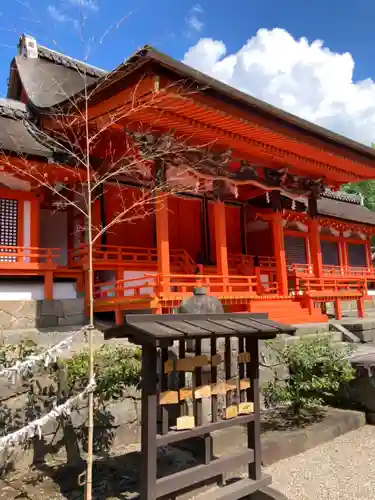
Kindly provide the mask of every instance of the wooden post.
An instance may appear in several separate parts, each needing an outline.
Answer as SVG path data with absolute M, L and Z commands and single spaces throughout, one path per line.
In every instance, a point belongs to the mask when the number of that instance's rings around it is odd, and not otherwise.
M 140 500 L 156 500 L 157 496 L 156 490 L 157 468 L 157 444 L 156 440 L 157 432 L 157 376 L 157 359 L 156 348 L 148 344 L 142 345 L 142 397 L 141 401 L 142 405 L 141 436 L 141 451 L 142 455 L 141 468 L 141 479 Z
M 286 261 L 285 246 L 282 222 L 282 214 L 279 212 L 275 212 L 272 216 L 272 230 L 273 238 L 274 252 L 276 263 L 276 276 L 279 288 L 280 295 L 287 296 L 288 294 L 288 282 Z
M 312 265 L 314 273 L 316 277 L 323 277 L 323 266 L 322 259 L 320 238 L 319 229 L 319 225 L 318 220 L 313 218 L 309 223 L 309 244 L 311 260 Z
M 156 208 L 156 225 L 157 247 L 157 262 L 158 272 L 160 276 L 160 292 L 166 295 L 169 291 L 170 269 L 170 259 L 169 238 L 168 215 L 168 200 L 167 196 L 159 197 L 155 200 Z
M 226 232 L 226 227 L 225 206 L 223 202 L 218 202 L 214 204 L 214 217 L 215 237 L 216 249 L 217 271 L 220 276 L 228 277 L 229 273 L 228 264 L 227 245 Z

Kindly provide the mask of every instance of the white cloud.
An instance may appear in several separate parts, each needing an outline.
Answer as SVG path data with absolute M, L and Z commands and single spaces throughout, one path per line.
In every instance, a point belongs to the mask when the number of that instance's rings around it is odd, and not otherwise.
M 73 24 L 74 28 L 78 29 L 79 24 L 78 21 L 72 18 L 54 6 L 50 4 L 47 8 L 47 11 L 52 18 L 53 19 L 57 22 L 60 23 L 69 23 Z
M 77 6 L 84 9 L 88 9 L 94 11 L 98 11 L 99 9 L 98 1 L 96 0 L 69 0 L 69 3 L 75 6 Z
M 47 8 L 47 10 L 51 17 L 56 21 L 60 23 L 63 23 L 68 22 L 71 20 L 70 17 L 65 14 L 53 5 L 49 5 Z
M 310 43 L 304 38 L 296 40 L 285 30 L 276 28 L 271 30 L 261 29 L 236 53 L 228 54 L 224 42 L 207 38 L 203 38 L 185 54 L 184 62 L 189 65 L 251 95 L 334 131 L 366 144 L 375 143 L 375 82 L 370 79 L 353 82 L 354 61 L 350 53 L 335 53 L 326 48 L 322 41 L 317 40 Z
M 204 26 L 204 22 L 200 19 L 200 16 L 204 14 L 204 12 L 200 4 L 196 4 L 189 10 L 189 14 L 186 18 L 186 22 L 191 29 L 197 32 L 203 31 L 202 30 Z

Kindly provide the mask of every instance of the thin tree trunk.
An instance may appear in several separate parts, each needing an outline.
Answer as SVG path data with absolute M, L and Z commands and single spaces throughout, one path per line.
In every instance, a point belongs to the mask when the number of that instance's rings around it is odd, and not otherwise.
M 86 118 L 85 123 L 86 131 L 86 164 L 87 186 L 87 208 L 88 230 L 88 240 L 89 262 L 88 270 L 89 314 L 89 329 L 88 333 L 89 351 L 89 367 L 88 374 L 89 382 L 94 378 L 94 356 L 93 341 L 94 319 L 93 275 L 93 247 L 92 212 L 91 169 L 89 147 L 90 147 L 89 138 L 88 107 L 88 99 L 86 94 Z M 85 500 L 92 500 L 93 454 L 94 422 L 94 396 L 93 392 L 89 392 L 88 397 L 88 447 L 86 483 Z

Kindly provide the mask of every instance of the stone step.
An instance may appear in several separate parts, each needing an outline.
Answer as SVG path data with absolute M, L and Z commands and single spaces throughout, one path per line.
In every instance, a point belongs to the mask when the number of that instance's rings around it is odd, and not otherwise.
M 321 333 L 313 333 L 307 334 L 300 336 L 299 335 L 289 336 L 285 338 L 285 342 L 288 343 L 297 342 L 301 340 L 318 340 L 327 339 L 331 341 L 332 342 L 341 342 L 342 340 L 342 336 L 341 332 L 323 332 Z

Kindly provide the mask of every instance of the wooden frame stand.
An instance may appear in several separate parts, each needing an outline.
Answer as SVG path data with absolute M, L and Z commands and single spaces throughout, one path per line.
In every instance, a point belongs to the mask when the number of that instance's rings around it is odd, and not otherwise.
M 177 315 L 130 315 L 125 317 L 125 324 L 107 331 L 106 338 L 125 337 L 142 346 L 142 424 L 141 437 L 142 469 L 141 500 L 155 500 L 161 498 L 175 498 L 178 492 L 187 491 L 246 465 L 249 475 L 204 495 L 205 500 L 237 500 L 270 484 L 272 477 L 262 474 L 261 467 L 259 385 L 259 358 L 258 347 L 259 339 L 270 339 L 281 333 L 291 333 L 295 329 L 267 320 L 262 315 L 240 314 L 181 314 Z M 203 438 L 204 451 L 203 464 L 160 478 L 157 477 L 157 460 L 158 448 L 198 437 Z M 234 452 L 223 457 L 213 457 L 212 444 L 212 432 L 235 426 L 247 426 L 247 447 L 239 452 Z M 195 339 L 195 352 L 186 354 L 186 341 Z M 178 356 L 174 360 L 169 359 L 169 348 L 178 344 Z M 210 354 L 202 354 L 202 340 L 209 343 Z M 210 408 L 211 417 L 204 421 L 203 405 Z M 217 352 L 219 338 L 224 340 L 224 353 Z M 171 375 L 174 371 L 179 382 L 170 388 Z M 237 358 L 233 358 L 234 345 L 239 348 Z M 161 376 L 158 385 L 158 372 Z

